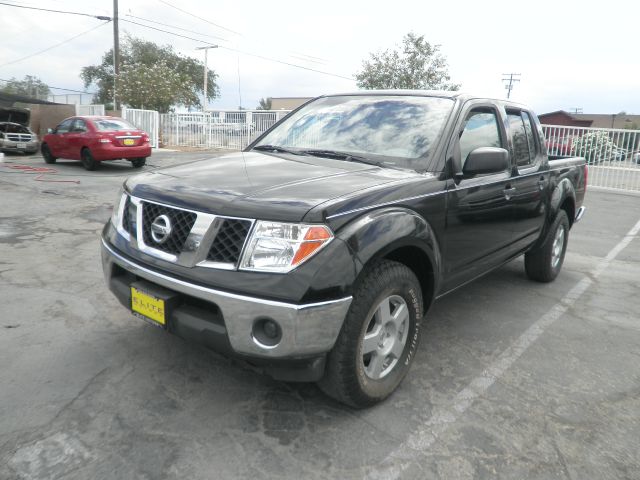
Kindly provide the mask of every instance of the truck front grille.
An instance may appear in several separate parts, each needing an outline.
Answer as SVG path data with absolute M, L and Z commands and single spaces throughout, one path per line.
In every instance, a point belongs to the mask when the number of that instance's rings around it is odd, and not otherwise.
M 237 264 L 238 260 L 252 223 L 251 221 L 247 220 L 225 218 L 222 223 L 208 253 L 207 260 L 219 263 Z
M 184 244 L 197 218 L 197 213 L 142 201 L 142 227 L 144 243 L 153 248 L 172 254 L 177 255 L 181 253 Z M 156 241 L 153 237 L 151 227 L 152 223 L 162 215 L 166 216 L 170 219 L 171 231 L 167 238 L 162 241 Z

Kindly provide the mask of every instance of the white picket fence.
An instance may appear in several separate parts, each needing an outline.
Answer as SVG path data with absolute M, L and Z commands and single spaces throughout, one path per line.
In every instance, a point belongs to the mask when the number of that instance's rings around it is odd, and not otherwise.
M 174 146 L 200 148 L 221 148 L 239 150 L 245 148 L 250 142 L 269 128 L 290 112 L 283 110 L 272 111 L 258 110 L 251 111 L 242 110 L 221 110 L 189 113 L 169 113 L 160 115 L 160 134 L 163 146 L 169 147 Z
M 122 107 L 122 111 L 121 116 L 139 129 L 144 130 L 149 135 L 151 148 L 159 148 L 159 137 L 160 117 L 158 112 L 153 110 L 134 109 Z
M 588 185 L 610 189 L 626 191 L 640 191 L 640 130 L 592 128 L 550 125 L 543 125 L 548 155 L 557 157 L 578 156 L 585 157 L 589 166 Z

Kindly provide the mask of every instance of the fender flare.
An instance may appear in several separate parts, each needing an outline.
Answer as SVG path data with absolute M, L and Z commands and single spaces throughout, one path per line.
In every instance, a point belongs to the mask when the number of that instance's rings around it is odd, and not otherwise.
M 396 250 L 403 247 L 412 247 L 417 248 L 426 255 L 430 263 L 433 275 L 433 297 L 441 280 L 442 260 L 441 249 L 435 231 L 426 219 L 411 209 L 399 207 L 390 207 L 373 210 L 351 221 L 341 229 L 336 236 L 346 243 L 354 256 L 358 277 L 367 264 L 373 260 L 384 257 Z M 424 298 L 425 305 L 429 305 L 433 299 Z

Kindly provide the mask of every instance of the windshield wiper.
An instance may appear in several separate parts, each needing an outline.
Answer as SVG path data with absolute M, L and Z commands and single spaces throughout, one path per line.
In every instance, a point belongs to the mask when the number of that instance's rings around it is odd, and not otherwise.
M 296 155 L 301 155 L 302 153 L 298 151 L 284 147 L 280 146 L 272 145 L 258 145 L 251 150 L 278 152 L 288 153 Z
M 304 154 L 316 156 L 333 158 L 372 165 L 380 167 L 384 167 L 384 164 L 382 162 L 378 162 L 362 156 L 356 155 L 350 153 L 337 151 L 333 150 L 319 149 L 307 149 L 300 151 Z

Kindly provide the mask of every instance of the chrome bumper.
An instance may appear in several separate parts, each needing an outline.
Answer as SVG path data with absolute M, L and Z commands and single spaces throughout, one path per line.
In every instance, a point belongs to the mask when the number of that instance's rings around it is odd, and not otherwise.
M 268 300 L 221 291 L 194 284 L 151 270 L 120 255 L 102 238 L 102 256 L 105 275 L 110 275 L 112 262 L 141 278 L 171 290 L 205 300 L 216 304 L 222 312 L 230 344 L 234 351 L 244 355 L 274 358 L 306 356 L 328 352 L 334 345 L 353 297 L 323 302 L 300 305 Z M 265 347 L 253 338 L 252 331 L 255 320 L 268 317 L 278 322 L 282 330 L 282 339 L 275 347 Z

